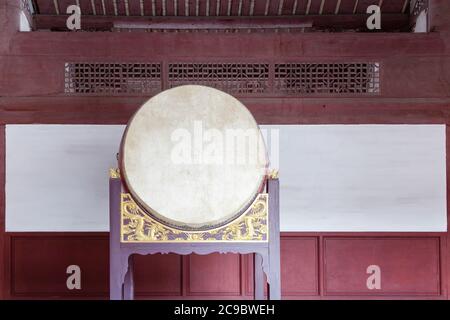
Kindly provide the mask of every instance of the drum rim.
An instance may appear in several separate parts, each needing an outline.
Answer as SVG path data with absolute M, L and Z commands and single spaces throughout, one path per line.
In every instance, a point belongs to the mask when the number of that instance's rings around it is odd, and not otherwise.
M 250 198 L 250 200 L 245 202 L 237 212 L 224 220 L 222 219 L 206 223 L 196 224 L 195 223 L 189 224 L 168 218 L 154 209 L 138 196 L 128 179 L 124 164 L 124 148 L 129 127 L 138 113 L 148 101 L 163 93 L 183 87 L 200 87 L 215 90 L 227 95 L 236 100 L 242 105 L 254 122 L 255 126 L 259 128 L 258 124 L 252 114 L 244 104 L 232 95 L 218 89 L 201 85 L 182 85 L 162 91 L 148 99 L 142 104 L 137 109 L 129 119 L 121 139 L 118 157 L 118 164 L 120 171 L 120 176 L 124 186 L 139 207 L 141 209 L 153 219 L 162 224 L 181 231 L 197 232 L 204 232 L 222 227 L 241 217 L 251 205 L 259 194 L 262 192 L 266 184 L 269 162 L 266 145 L 264 139 L 260 136 L 265 147 L 265 161 L 264 172 L 259 179 L 257 191 Z M 262 135 L 260 131 L 258 132 Z

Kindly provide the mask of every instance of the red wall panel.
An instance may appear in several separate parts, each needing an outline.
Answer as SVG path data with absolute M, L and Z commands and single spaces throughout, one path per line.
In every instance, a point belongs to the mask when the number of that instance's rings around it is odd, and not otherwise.
M 220 296 L 224 295 L 237 296 L 241 295 L 241 256 L 236 254 L 219 254 L 204 255 L 198 255 L 194 254 L 189 256 L 188 263 L 188 276 L 187 295 L 216 295 Z
M 287 296 L 308 295 L 317 295 L 319 292 L 319 263 L 318 259 L 319 251 L 317 238 L 284 237 L 281 241 L 281 270 L 282 294 Z
M 324 238 L 324 290 L 326 295 L 440 295 L 440 265 L 439 238 L 390 238 Z M 368 289 L 367 280 L 374 272 L 368 273 L 367 268 L 374 265 L 380 267 L 381 289 L 374 288 Z
M 284 297 L 309 296 L 315 296 L 319 295 L 319 252 L 318 237 L 283 236 L 281 240 L 281 278 L 282 294 Z M 248 274 L 247 289 L 247 295 L 253 295 L 253 259 L 252 255 L 247 255 L 247 270 Z
M 21 295 L 38 297 L 43 296 L 105 296 L 108 291 L 109 276 L 108 271 L 108 257 L 109 245 L 106 237 L 53 236 L 31 237 L 19 237 L 11 238 L 11 294 L 17 296 Z M 69 290 L 66 285 L 66 281 L 69 276 L 66 272 L 69 265 L 78 265 L 81 270 L 81 289 Z
M 155 255 L 146 255 L 148 256 L 134 255 L 134 261 L 135 267 L 134 271 L 135 281 L 135 291 L 137 296 L 180 296 L 182 293 L 182 259 L 179 255 L 169 254 L 161 255 L 160 253 Z

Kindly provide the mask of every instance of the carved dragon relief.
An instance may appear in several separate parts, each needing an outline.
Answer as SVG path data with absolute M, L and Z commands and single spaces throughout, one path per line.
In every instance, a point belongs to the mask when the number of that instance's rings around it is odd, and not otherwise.
M 268 194 L 264 193 L 258 194 L 254 201 L 246 211 L 237 219 L 222 227 L 205 231 L 183 231 L 169 227 L 153 219 L 138 206 L 129 193 L 121 193 L 121 243 L 178 242 L 189 242 L 193 243 L 206 242 L 268 242 Z

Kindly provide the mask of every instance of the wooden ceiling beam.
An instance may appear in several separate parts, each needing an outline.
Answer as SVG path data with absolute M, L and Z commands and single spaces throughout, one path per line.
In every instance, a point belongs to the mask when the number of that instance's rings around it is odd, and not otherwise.
M 197 30 L 253 29 L 260 29 L 307 28 L 311 27 L 318 28 L 351 29 L 365 28 L 367 18 L 366 14 L 346 15 L 313 15 L 290 17 L 271 16 L 263 17 L 229 17 L 225 16 L 195 17 L 186 17 L 182 16 L 172 17 L 153 17 L 131 16 L 118 17 L 116 16 L 82 16 L 81 21 L 81 26 L 83 30 L 99 29 L 106 30 L 114 28 L 140 29 Z M 65 30 L 67 15 L 34 15 L 34 21 L 37 29 L 42 29 Z M 396 30 L 407 27 L 409 22 L 409 16 L 406 14 L 384 14 L 382 21 L 382 31 Z
M 299 18 L 268 18 L 254 17 L 250 18 L 246 17 L 229 17 L 209 18 L 199 17 L 179 18 L 175 19 L 166 17 L 167 18 L 161 18 L 137 21 L 133 19 L 126 20 L 120 19 L 113 21 L 113 27 L 116 28 L 139 29 L 151 29 L 182 30 L 216 30 L 239 29 L 270 29 L 293 28 L 303 28 L 312 27 L 313 23 L 311 19 Z

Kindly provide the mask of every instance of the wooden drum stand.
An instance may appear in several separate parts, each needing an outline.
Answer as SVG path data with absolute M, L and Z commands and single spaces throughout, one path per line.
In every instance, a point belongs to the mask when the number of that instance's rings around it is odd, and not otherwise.
M 153 219 L 143 211 L 133 199 L 130 194 L 125 192 L 122 183 L 118 169 L 111 169 L 109 182 L 110 216 L 110 299 L 117 300 L 125 299 L 131 301 L 134 297 L 133 266 L 132 254 L 139 254 L 143 255 L 160 253 L 164 254 L 171 253 L 186 255 L 193 253 L 197 254 L 224 253 L 236 253 L 245 254 L 254 253 L 254 292 L 256 301 L 264 299 L 265 274 L 269 284 L 268 299 L 281 299 L 280 270 L 279 194 L 279 180 L 275 171 L 269 175 L 267 183 L 267 193 L 260 193 L 242 216 L 228 224 L 219 228 L 202 232 L 183 231 L 166 226 Z

